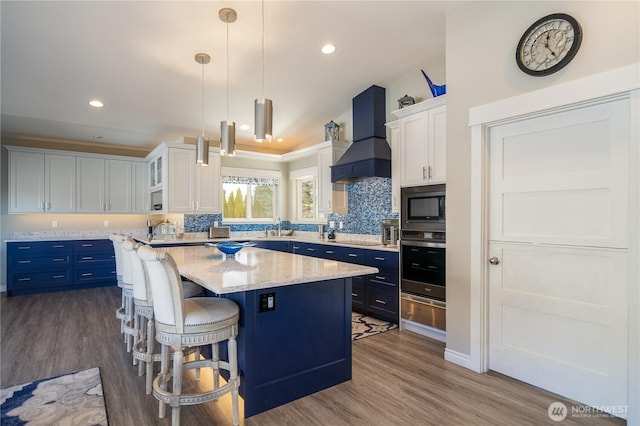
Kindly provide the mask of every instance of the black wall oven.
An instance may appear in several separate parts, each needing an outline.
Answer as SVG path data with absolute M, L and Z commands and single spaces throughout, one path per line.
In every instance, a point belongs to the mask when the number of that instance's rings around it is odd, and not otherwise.
M 445 267 L 445 248 L 444 244 L 427 242 L 402 240 L 401 245 L 401 259 L 402 281 L 401 285 L 402 291 L 442 301 L 446 301 Z

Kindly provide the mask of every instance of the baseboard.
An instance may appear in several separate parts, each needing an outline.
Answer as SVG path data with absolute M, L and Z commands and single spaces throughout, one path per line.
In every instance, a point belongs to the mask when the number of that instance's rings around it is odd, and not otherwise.
M 414 322 L 403 319 L 401 321 L 401 330 L 406 330 L 411 331 L 424 336 L 446 343 L 446 332 L 438 329 Z
M 445 360 L 469 369 L 474 370 L 471 366 L 471 362 L 470 355 L 463 354 L 445 347 L 444 358 Z

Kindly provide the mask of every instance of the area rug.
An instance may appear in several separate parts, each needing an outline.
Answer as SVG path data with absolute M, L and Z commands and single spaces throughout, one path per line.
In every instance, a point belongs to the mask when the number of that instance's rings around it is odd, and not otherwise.
M 41 426 L 58 425 L 76 425 L 107 426 L 108 423 L 99 368 L 90 369 L 51 378 L 36 381 L 0 390 L 0 422 L 1 426 L 18 425 Z
M 375 335 L 397 328 L 397 325 L 392 323 L 366 316 L 358 313 L 352 312 L 352 340 L 357 340 Z

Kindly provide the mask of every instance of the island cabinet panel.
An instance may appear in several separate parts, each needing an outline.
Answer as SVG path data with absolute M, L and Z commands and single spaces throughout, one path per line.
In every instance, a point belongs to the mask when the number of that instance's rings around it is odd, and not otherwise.
M 7 242 L 7 289 L 8 295 L 26 294 L 77 289 L 116 284 L 115 262 L 112 244 L 109 240 L 89 240 L 75 241 L 65 240 L 61 241 L 14 242 Z
M 247 418 L 283 404 L 351 379 L 352 375 L 351 346 L 351 297 L 352 287 L 350 278 L 338 279 L 235 293 L 223 295 L 239 304 L 241 312 L 238 339 L 239 366 L 242 376 L 240 391 L 245 400 L 243 417 Z M 274 310 L 261 312 L 261 300 L 266 294 L 274 297 Z

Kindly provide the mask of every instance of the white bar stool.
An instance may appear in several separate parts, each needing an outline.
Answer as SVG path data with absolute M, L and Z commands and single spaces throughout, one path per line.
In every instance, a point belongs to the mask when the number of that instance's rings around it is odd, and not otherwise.
M 147 283 L 147 279 L 143 264 L 136 250 L 144 244 L 137 243 L 131 239 L 126 239 L 122 244 L 124 256 L 128 256 L 131 269 L 131 277 L 133 285 L 134 315 L 134 325 L 136 340 L 133 346 L 133 358 L 139 362 L 138 375 L 146 374 L 146 394 L 151 394 L 152 390 L 153 370 L 154 362 L 160 362 L 160 353 L 155 353 L 155 330 L 151 288 Z M 183 281 L 183 293 L 185 298 L 203 295 L 203 288 L 193 282 Z M 199 351 L 196 352 L 199 357 Z
M 156 339 L 161 345 L 161 371 L 153 382 L 153 394 L 159 401 L 159 417 L 163 418 L 165 414 L 165 404 L 172 406 L 172 426 L 178 426 L 180 422 L 180 407 L 215 400 L 227 393 L 231 393 L 232 399 L 233 425 L 239 425 L 238 389 L 240 382 L 238 375 L 236 338 L 238 331 L 239 309 L 236 303 L 228 299 L 215 297 L 206 297 L 183 299 L 181 279 L 174 260 L 168 253 L 159 251 L 147 246 L 138 247 L 138 256 L 142 259 L 152 293 L 156 332 Z M 213 372 L 213 389 L 200 393 L 182 394 L 182 374 L 186 369 L 212 368 Z M 185 363 L 183 359 L 184 348 L 211 345 L 212 359 L 198 360 Z M 220 360 L 218 343 L 226 340 L 228 361 Z M 219 369 L 229 371 L 229 379 L 225 385 L 219 386 Z M 169 370 L 169 349 L 173 349 L 173 368 Z M 172 381 L 172 391 L 167 391 L 167 384 Z
M 126 324 L 130 323 L 133 317 L 133 288 L 130 282 L 124 282 L 124 262 L 122 250 L 122 244 L 127 237 L 123 234 L 112 233 L 109 237 L 113 244 L 116 264 L 117 285 L 122 289 L 122 299 L 121 306 L 116 310 L 115 315 L 121 324 L 121 333 L 125 334 L 124 337 L 124 342 L 129 344 L 130 338 L 130 334 L 125 332 Z M 130 346 L 128 346 L 128 350 L 130 353 Z

